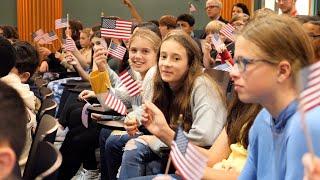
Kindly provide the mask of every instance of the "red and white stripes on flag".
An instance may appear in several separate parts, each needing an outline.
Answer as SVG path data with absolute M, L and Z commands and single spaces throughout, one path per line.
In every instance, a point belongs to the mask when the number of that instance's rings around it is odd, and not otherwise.
M 64 49 L 67 51 L 75 51 L 77 47 L 76 47 L 75 43 L 72 38 L 68 38 L 65 40 Z
M 40 44 L 52 44 L 51 40 L 48 33 L 45 33 L 45 35 L 44 33 L 38 42 Z
M 306 112 L 320 105 L 320 61 L 308 67 L 303 69 L 300 74 L 303 91 L 300 94 L 300 101 L 299 108 L 304 112 Z
M 101 36 L 104 37 L 114 38 L 126 40 L 130 39 L 132 27 L 132 22 L 123 20 L 115 20 L 106 18 L 102 18 L 101 25 Z
M 126 48 L 120 45 L 114 44 L 116 43 L 111 42 L 110 46 L 108 50 L 109 55 L 110 55 L 118 59 L 123 60 L 123 58 L 126 52 Z
M 225 36 L 232 41 L 234 41 L 234 34 L 233 34 L 235 29 L 232 25 L 228 23 L 228 24 L 223 27 L 220 31 L 220 33 L 221 33 Z
M 44 34 L 44 31 L 41 29 L 37 30 L 37 31 L 32 33 L 32 37 L 35 42 L 36 40 L 36 42 L 40 40 Z
M 60 29 L 61 28 L 68 27 L 68 23 L 67 18 L 62 18 L 60 19 L 56 19 L 55 22 L 55 29 Z
M 127 114 L 127 110 L 126 107 L 121 100 L 118 99 L 109 91 L 106 97 L 105 104 L 110 108 L 122 115 L 126 115 Z
M 124 84 L 128 91 L 130 96 L 135 96 L 139 94 L 140 92 L 141 85 L 135 80 L 132 77 L 128 70 L 124 70 L 121 74 L 120 72 L 120 77 L 119 77 L 122 83 Z
M 172 161 L 175 167 L 179 172 L 183 178 L 183 179 L 190 180 L 200 180 L 203 176 L 207 163 L 207 158 L 204 156 L 197 150 L 195 146 L 190 143 L 189 142 L 187 138 L 184 134 L 182 129 L 180 125 L 177 130 L 175 139 L 172 143 L 170 155 L 172 159 Z

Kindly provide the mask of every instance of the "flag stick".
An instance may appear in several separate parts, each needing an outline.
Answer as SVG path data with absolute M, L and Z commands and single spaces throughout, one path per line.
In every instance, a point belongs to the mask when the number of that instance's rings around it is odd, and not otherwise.
M 299 108 L 301 116 L 301 121 L 302 127 L 306 140 L 308 150 L 311 154 L 313 158 L 315 155 L 311 136 L 307 126 L 305 112 L 300 108 Z
M 169 171 L 170 166 L 172 159 L 170 155 L 169 156 L 166 167 L 165 171 L 165 175 L 167 175 Z M 183 129 L 183 124 L 182 126 L 183 120 L 183 116 L 184 115 L 180 114 L 178 120 L 178 125 L 182 127 Z M 175 141 L 176 136 L 174 139 Z
M 69 14 L 67 12 L 67 29 L 69 32 Z
M 172 159 L 170 155 L 169 154 L 169 158 L 166 166 L 165 173 L 166 176 L 168 174 L 171 163 Z
M 112 43 L 112 37 L 108 48 L 107 48 L 106 61 L 108 59 L 109 51 L 110 48 Z

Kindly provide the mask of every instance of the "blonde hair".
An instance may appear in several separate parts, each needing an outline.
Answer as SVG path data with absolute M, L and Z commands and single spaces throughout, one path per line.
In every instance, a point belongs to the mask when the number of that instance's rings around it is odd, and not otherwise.
M 225 25 L 223 22 L 216 20 L 212 20 L 214 21 L 211 21 L 206 25 L 205 30 L 206 34 L 215 33 L 219 33 L 220 31 Z
M 90 39 L 91 33 L 91 28 L 86 28 L 82 30 L 79 32 L 86 34 Z
M 156 52 L 158 52 L 160 48 L 161 43 L 161 39 L 157 34 L 150 30 L 145 28 L 137 28 L 133 33 L 130 39 L 128 44 L 130 48 L 132 42 L 137 38 L 140 38 L 145 39 L 152 43 L 153 49 Z
M 291 64 L 293 73 L 293 79 L 294 79 L 299 70 L 304 67 L 310 64 L 314 61 L 314 54 L 312 44 L 306 32 L 302 28 L 300 23 L 294 19 L 290 17 L 283 16 L 277 15 L 270 15 L 263 18 L 259 18 L 251 22 L 246 26 L 244 28 L 238 37 L 240 36 L 254 44 L 262 51 L 261 55 L 263 59 L 273 64 L 277 64 L 283 60 L 287 60 Z

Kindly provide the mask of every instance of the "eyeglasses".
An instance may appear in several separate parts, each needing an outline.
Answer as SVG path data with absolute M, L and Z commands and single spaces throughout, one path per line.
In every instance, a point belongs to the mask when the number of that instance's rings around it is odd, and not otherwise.
M 209 9 L 218 8 L 220 7 L 217 5 L 211 5 L 206 7 L 205 6 L 205 10 Z
M 248 65 L 248 64 L 252 64 L 256 62 L 265 62 L 270 63 L 270 62 L 265 60 L 259 59 L 251 59 L 245 58 L 241 56 L 237 56 L 239 57 L 234 58 L 235 65 L 236 63 L 240 72 L 245 72 Z

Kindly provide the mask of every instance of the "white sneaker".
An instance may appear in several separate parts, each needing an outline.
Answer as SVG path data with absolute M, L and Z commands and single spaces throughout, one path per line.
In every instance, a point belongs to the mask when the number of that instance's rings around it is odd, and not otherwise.
M 68 127 L 67 127 L 63 129 L 63 128 L 64 127 L 60 126 L 57 131 L 56 136 L 56 137 L 55 141 L 59 142 L 63 142 L 67 133 L 68 133 L 69 129 Z
M 84 174 L 85 173 L 83 168 L 81 167 L 76 174 L 71 180 L 81 180 L 83 178 Z
M 100 172 L 98 171 L 100 170 L 89 170 L 83 169 L 84 173 L 84 174 L 81 179 L 82 180 L 100 180 L 101 176 Z

